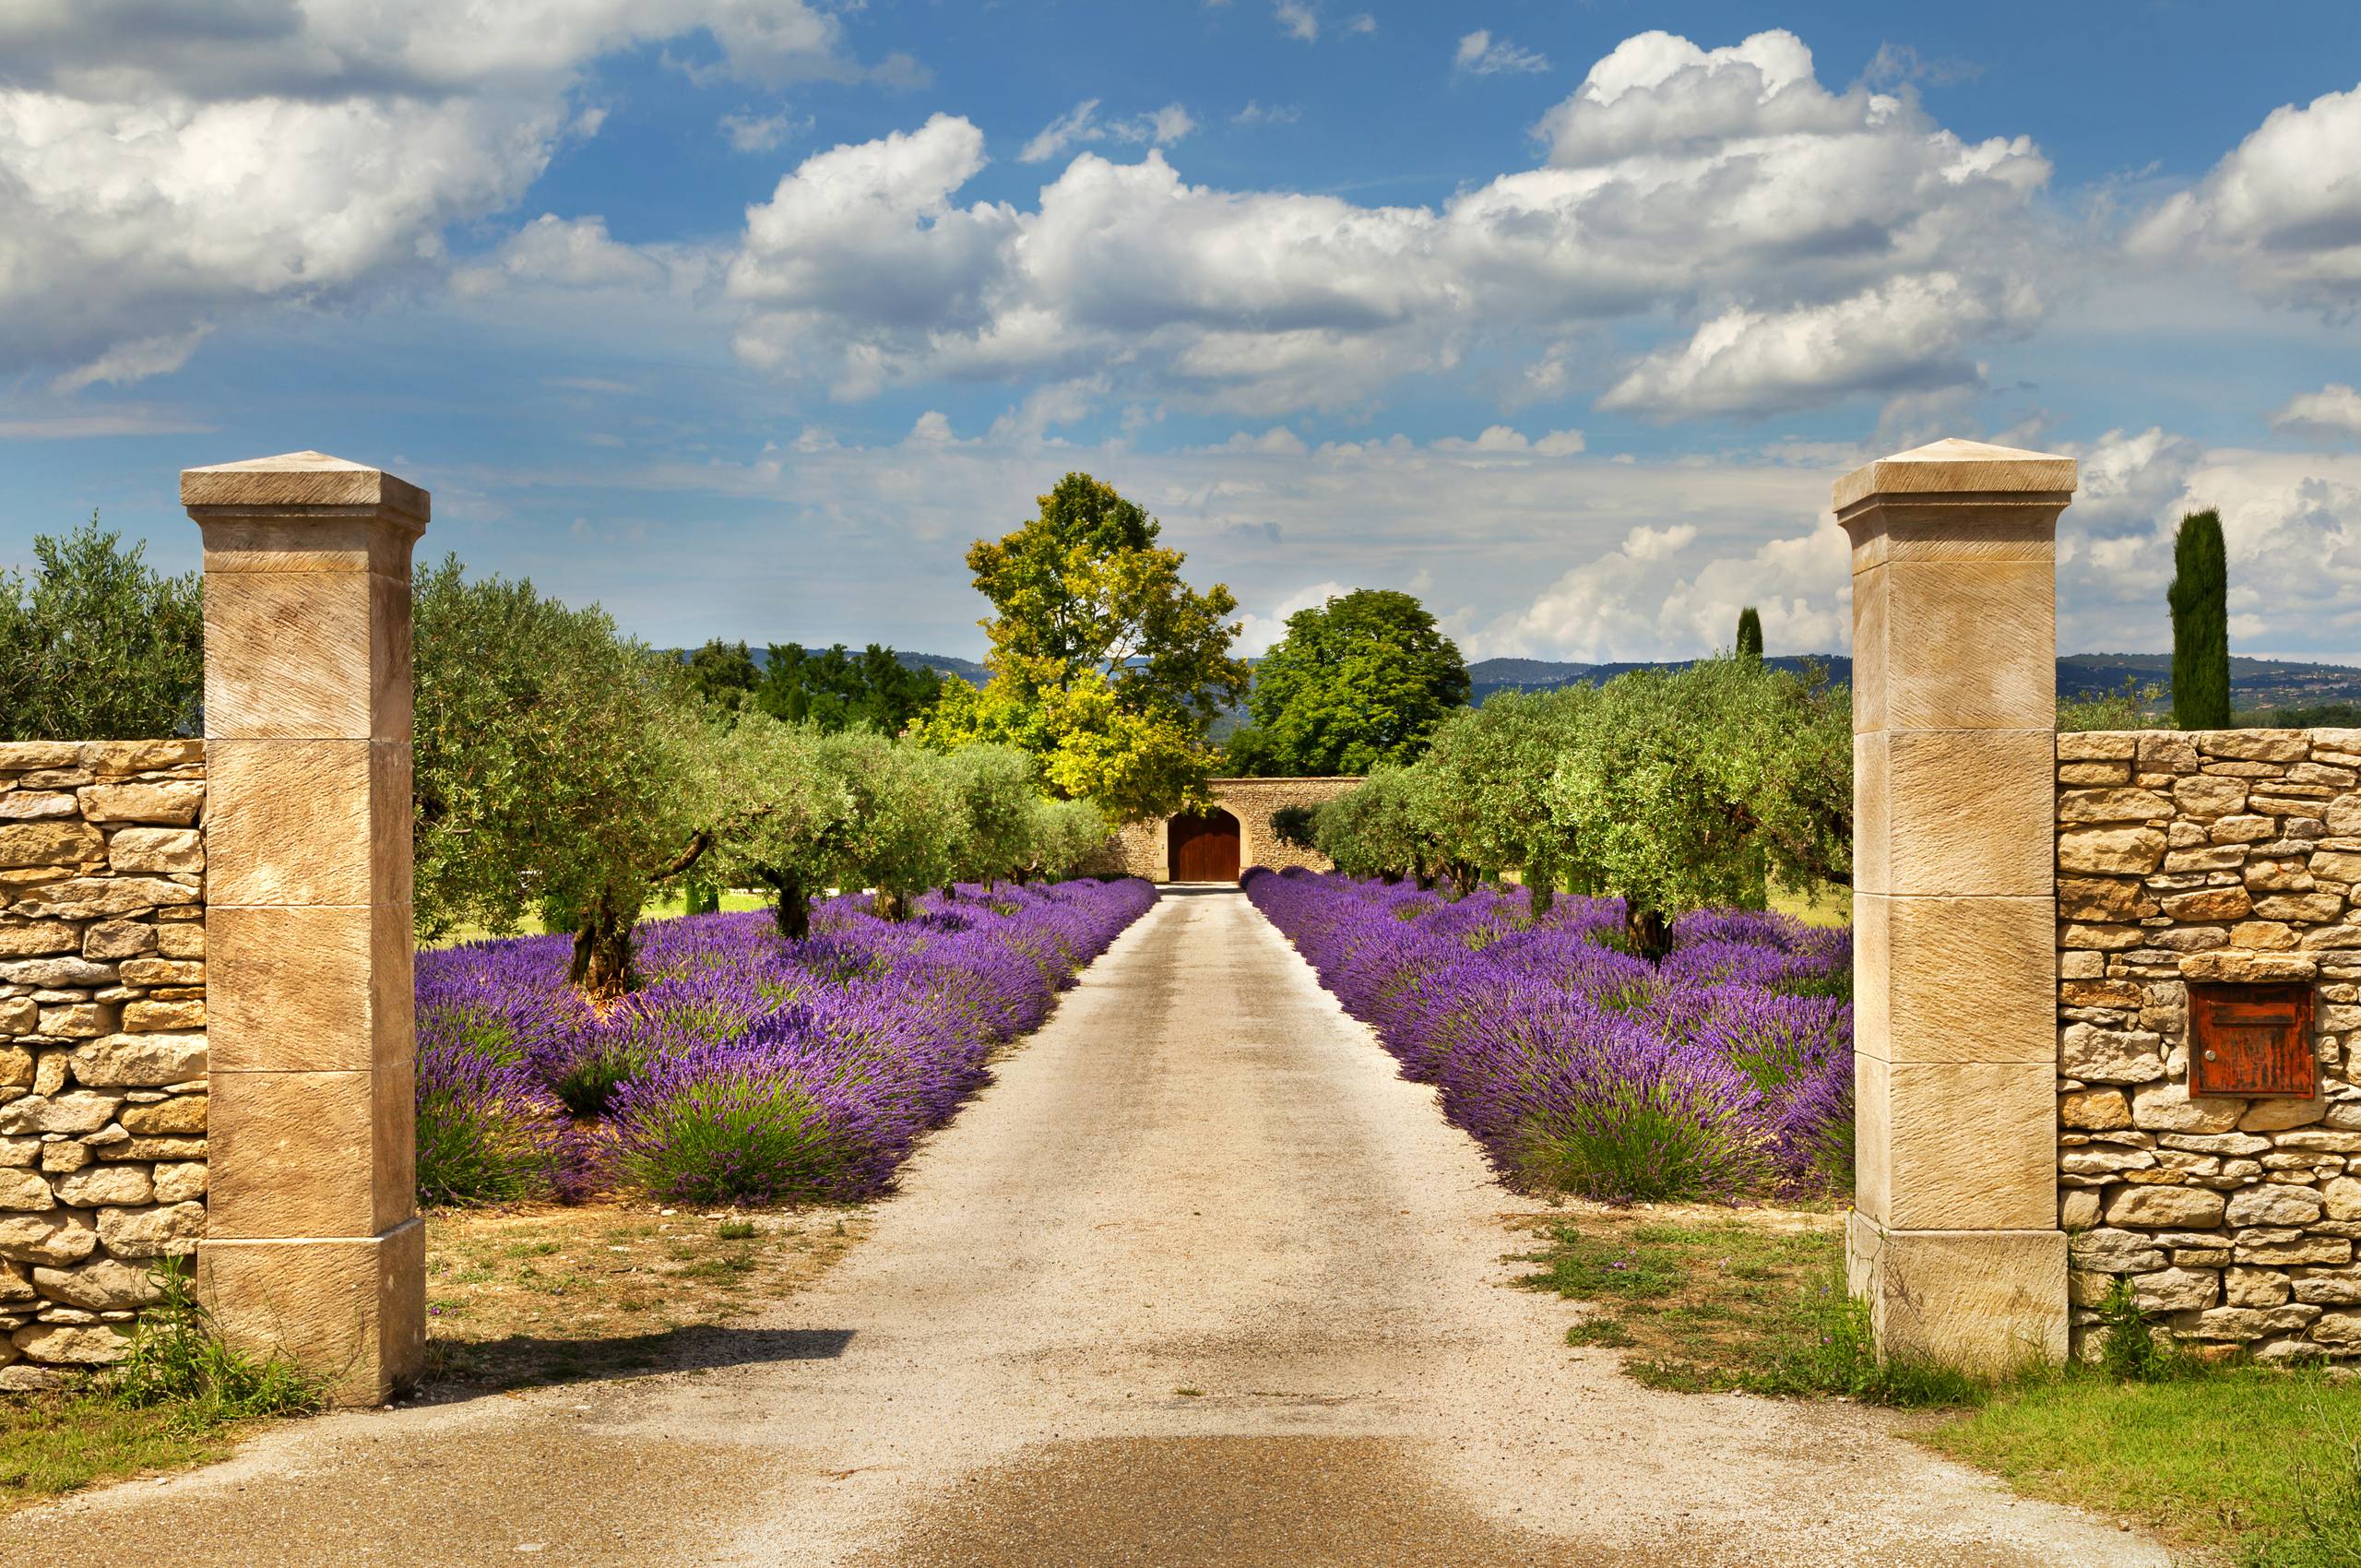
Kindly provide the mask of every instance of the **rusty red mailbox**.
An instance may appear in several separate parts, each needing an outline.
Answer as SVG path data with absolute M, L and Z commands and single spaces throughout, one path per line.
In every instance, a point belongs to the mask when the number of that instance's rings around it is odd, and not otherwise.
M 2312 1099 L 2318 1095 L 2318 1063 L 2312 1040 L 2313 989 L 2308 982 L 2284 983 L 2190 983 L 2188 987 L 2189 1025 L 2189 1094 L 2194 1097 L 2259 1097 Z

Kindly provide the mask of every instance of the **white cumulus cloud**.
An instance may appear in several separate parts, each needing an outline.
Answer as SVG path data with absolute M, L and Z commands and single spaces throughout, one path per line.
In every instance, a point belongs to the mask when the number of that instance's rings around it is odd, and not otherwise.
M 2351 385 L 2332 383 L 2315 392 L 2297 395 L 2270 416 L 2274 428 L 2309 434 L 2361 436 L 2361 393 Z
M 2258 295 L 2275 301 L 2345 311 L 2361 301 L 2361 86 L 2351 90 L 2324 94 L 2305 106 L 2284 105 L 2273 111 L 2196 186 L 2165 200 L 2135 227 L 2130 239 L 2133 253 L 2170 260 L 2192 253 L 2235 267 Z
M 1514 355 L 1515 401 L 1606 385 L 1610 405 L 1664 417 L 1779 411 L 1858 395 L 1974 382 L 1976 343 L 2024 330 L 2040 315 L 2045 158 L 2023 137 L 1968 142 L 1931 122 L 1911 99 L 1821 86 L 1799 40 L 1772 32 L 1715 51 L 1655 32 L 1619 45 L 1540 125 L 1551 160 L 1470 188 L 1438 207 L 1362 205 L 1338 196 L 1193 185 L 1157 150 L 1129 163 L 1081 149 L 1031 207 L 959 203 L 959 189 L 983 167 L 981 134 L 958 117 L 809 159 L 753 212 L 731 288 L 749 305 L 739 343 L 754 362 L 858 394 L 932 378 L 1110 373 L 1124 394 L 1270 416 L 1361 405 L 1400 376 L 1447 371 L 1486 340 Z M 1611 339 L 1585 327 L 1670 313 L 1681 340 L 1621 366 L 1597 359 Z M 1114 135 L 1088 100 L 1054 121 L 1019 155 L 1030 158 Z
M 448 227 L 513 208 L 565 137 L 593 134 L 599 115 L 573 101 L 589 65 L 613 51 L 703 31 L 720 50 L 720 73 L 767 83 L 851 73 L 836 16 L 796 0 L 579 0 L 561 6 L 485 5 L 474 0 L 420 0 L 402 6 L 259 0 L 183 6 L 148 0 L 80 0 L 0 7 L 0 369 L 112 365 L 157 373 L 180 362 L 153 346 L 184 343 L 229 312 L 272 301 L 319 303 L 440 263 Z

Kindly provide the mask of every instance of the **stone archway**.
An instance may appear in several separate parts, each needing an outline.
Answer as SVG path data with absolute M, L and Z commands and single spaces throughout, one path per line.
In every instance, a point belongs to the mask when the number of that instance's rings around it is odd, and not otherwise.
M 1177 815 L 1169 821 L 1168 848 L 1170 880 L 1178 882 L 1237 882 L 1241 871 L 1241 826 L 1238 817 L 1218 806 L 1206 813 Z

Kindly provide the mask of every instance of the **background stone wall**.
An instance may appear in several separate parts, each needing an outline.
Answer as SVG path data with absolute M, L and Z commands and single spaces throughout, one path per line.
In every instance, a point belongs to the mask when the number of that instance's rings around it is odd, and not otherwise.
M 160 1257 L 191 1254 L 203 1229 L 208 1183 L 203 810 L 206 789 L 201 741 L 0 743 L 0 1391 L 47 1387 L 67 1369 L 114 1360 L 137 1308 L 152 1299 L 151 1274 Z
M 2361 731 L 2060 733 L 2057 749 L 2060 1220 L 2069 1236 L 2076 1348 L 2085 1349 L 2095 1306 L 2117 1277 L 2129 1277 L 2143 1307 L 2185 1338 L 2251 1348 L 2260 1359 L 2361 1354 L 2361 1271 L 2354 1261 L 2361 1220 Z M 2324 1092 L 2315 1100 L 2190 1098 L 2188 1094 L 2188 981 L 2314 981 L 2315 1040 Z
M 1317 852 L 1281 842 L 1272 820 L 1278 811 L 1293 804 L 1316 808 L 1362 782 L 1358 777 L 1277 778 L 1218 778 L 1208 781 L 1215 803 L 1238 818 L 1240 824 L 1240 870 L 1261 865 L 1275 870 L 1299 866 L 1320 871 L 1332 869 L 1330 861 Z M 1093 873 L 1135 875 L 1160 882 L 1169 879 L 1169 817 L 1125 824 L 1104 853 L 1085 868 Z

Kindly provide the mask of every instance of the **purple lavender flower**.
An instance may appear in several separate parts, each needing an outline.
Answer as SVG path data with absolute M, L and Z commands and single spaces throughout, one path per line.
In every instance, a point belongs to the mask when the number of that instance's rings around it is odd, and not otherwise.
M 532 1104 L 531 1117 L 576 1116 L 561 1170 L 578 1187 L 583 1170 L 607 1167 L 655 1193 L 684 1201 L 748 1203 L 864 1196 L 883 1190 L 917 1142 L 984 1082 L 991 1050 L 1038 1027 L 1083 967 L 1156 901 L 1154 888 L 1137 881 L 956 889 L 922 897 L 909 921 L 882 922 L 854 896 L 815 905 L 810 936 L 790 943 L 766 913 L 720 913 L 651 922 L 640 929 L 636 964 L 648 983 L 600 1015 L 564 984 L 567 947 L 564 937 L 470 944 L 419 956 L 418 1005 L 421 1046 L 504 1073 L 493 1104 Z
M 1698 912 L 1677 922 L 1674 951 L 1657 967 L 1612 948 L 1623 914 L 1619 899 L 1562 898 L 1537 922 L 1521 894 L 1483 889 L 1456 903 L 1409 886 L 1297 872 L 1255 871 L 1245 879 L 1250 897 L 1292 941 L 1348 1011 L 1370 1025 L 1408 1077 L 1438 1085 L 1445 1116 L 1472 1134 L 1510 1181 L 1614 1200 L 1823 1193 L 1850 1183 L 1851 1086 L 1850 932 L 1809 927 L 1785 916 L 1739 910 Z

